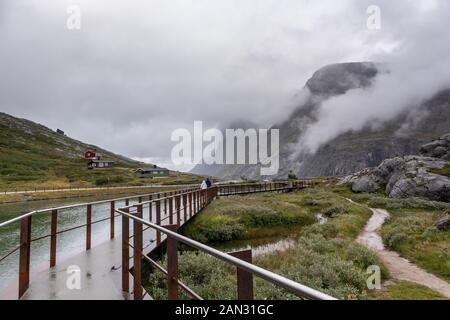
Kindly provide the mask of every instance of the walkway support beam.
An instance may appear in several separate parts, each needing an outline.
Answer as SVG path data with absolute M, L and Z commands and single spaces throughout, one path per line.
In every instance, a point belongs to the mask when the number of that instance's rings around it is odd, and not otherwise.
M 56 264 L 56 254 L 57 234 L 57 210 L 55 209 L 56 210 L 52 210 L 51 217 L 51 221 L 50 242 L 50 268 L 54 267 Z
M 253 278 L 253 274 L 247 271 L 237 267 L 237 286 L 238 300 L 253 300 L 254 296 Z M 252 263 L 252 252 L 251 248 L 246 250 L 237 251 L 230 253 L 230 255 L 249 263 Z
M 179 296 L 178 279 L 178 255 L 177 248 L 178 244 L 177 240 L 171 237 L 167 237 L 167 272 L 168 296 L 168 300 L 178 300 Z M 177 225 L 169 225 L 164 227 L 168 229 L 174 232 L 178 231 L 177 230 Z
M 30 260 L 31 238 L 31 227 L 32 217 L 31 215 L 21 220 L 20 229 L 20 242 L 19 265 L 19 299 L 23 296 L 29 287 L 30 273 Z

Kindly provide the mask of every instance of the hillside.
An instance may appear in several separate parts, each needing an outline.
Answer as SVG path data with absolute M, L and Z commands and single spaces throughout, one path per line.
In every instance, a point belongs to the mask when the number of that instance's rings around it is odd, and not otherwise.
M 282 123 L 272 126 L 280 129 L 280 166 L 279 177 L 286 177 L 290 169 L 299 176 L 340 176 L 350 174 L 367 167 L 373 167 L 379 165 L 384 159 L 418 153 L 420 146 L 448 132 L 450 125 L 450 90 L 445 90 L 430 98 L 421 105 L 374 129 L 368 128 L 355 132 L 347 132 L 328 142 L 318 149 L 314 154 L 303 153 L 292 148 L 304 132 L 308 125 L 316 121 L 316 114 L 322 102 L 337 95 L 341 95 L 352 89 L 359 88 L 369 88 L 378 74 L 386 69 L 385 65 L 364 62 L 362 63 L 346 63 L 327 66 L 317 71 L 306 83 L 305 87 L 311 94 L 309 100 L 300 106 Z M 211 166 L 200 165 L 194 168 L 193 173 L 206 173 L 222 178 L 259 177 L 258 166 L 238 165 Z
M 0 112 L 0 190 L 10 190 L 14 188 L 73 187 L 83 187 L 118 184 L 129 184 L 135 182 L 135 176 L 131 170 L 149 164 L 144 164 L 108 151 L 96 146 L 84 143 L 54 131 L 46 127 L 28 120 L 17 118 Z M 106 170 L 88 170 L 83 154 L 86 149 L 94 149 L 102 155 L 102 159 L 115 161 L 115 168 Z

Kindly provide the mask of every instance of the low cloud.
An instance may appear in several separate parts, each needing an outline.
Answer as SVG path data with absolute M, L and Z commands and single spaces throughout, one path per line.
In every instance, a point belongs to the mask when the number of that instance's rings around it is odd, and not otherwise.
M 396 63 L 408 57 L 408 62 L 399 72 L 398 80 L 411 82 L 411 89 L 425 84 L 409 78 L 407 71 L 422 72 L 428 79 L 436 69 L 449 70 L 442 62 L 447 45 L 444 31 L 448 29 L 448 5 L 445 0 L 431 2 L 422 0 L 378 1 L 382 11 L 383 22 L 381 30 L 374 32 L 366 30 L 366 9 L 372 1 L 350 0 L 284 0 L 268 0 L 166 1 L 78 0 L 82 15 L 81 30 L 71 31 L 66 28 L 66 7 L 75 3 L 68 0 L 1 0 L 0 5 L 0 110 L 44 124 L 54 129 L 59 127 L 73 137 L 134 158 L 153 159 L 165 164 L 170 163 L 171 132 L 178 128 L 190 128 L 195 120 L 202 120 L 207 126 L 224 128 L 243 121 L 266 128 L 285 119 L 298 105 L 291 103 L 306 81 L 317 69 L 329 63 L 374 60 Z M 358 124 L 348 123 L 344 118 L 360 112 L 355 106 L 346 107 L 350 100 L 375 108 L 380 106 L 363 99 L 361 92 L 354 92 L 344 100 L 330 101 L 322 106 L 319 122 L 311 128 L 304 143 L 312 149 L 325 142 L 314 138 L 318 133 L 328 139 L 342 131 L 333 125 L 332 117 L 342 116 L 335 122 L 345 129 L 353 129 L 374 118 L 383 120 L 391 116 L 391 111 L 383 106 L 383 116 L 367 110 L 368 116 L 357 119 Z M 396 92 L 392 92 L 392 105 L 402 102 Z M 374 99 L 383 99 L 381 92 L 370 93 Z M 336 114 L 333 104 L 344 108 Z M 406 95 L 414 90 L 398 89 Z M 415 95 L 413 101 L 418 100 L 424 95 Z M 436 61 L 432 70 L 426 66 Z M 329 131 L 321 132 L 331 124 Z M 417 50 L 416 55 L 406 54 Z
M 398 133 L 404 135 L 408 133 L 408 127 L 417 123 L 420 117 L 426 116 L 426 111 L 420 113 L 417 109 L 423 102 L 431 98 L 441 90 L 450 88 L 450 77 L 447 72 L 450 68 L 450 44 L 446 40 L 447 18 L 450 14 L 450 8 L 448 3 L 443 1 L 434 1 L 432 6 L 419 5 L 410 7 L 410 14 L 415 18 L 419 17 L 421 23 L 416 23 L 411 19 L 400 20 L 395 24 L 391 21 L 391 28 L 387 38 L 395 38 L 399 43 L 389 55 L 385 54 L 373 56 L 379 61 L 387 62 L 388 72 L 382 72 L 376 78 L 372 86 L 365 88 L 349 90 L 346 94 L 333 97 L 321 103 L 316 115 L 318 119 L 307 126 L 295 147 L 296 152 L 304 152 L 315 153 L 321 146 L 342 134 L 351 131 L 358 131 L 368 127 L 375 128 L 405 112 L 409 113 L 408 121 Z

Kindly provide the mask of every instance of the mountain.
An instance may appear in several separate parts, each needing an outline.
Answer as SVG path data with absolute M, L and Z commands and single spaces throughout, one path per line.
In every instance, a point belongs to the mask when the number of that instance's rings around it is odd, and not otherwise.
M 408 111 L 374 129 L 368 128 L 355 132 L 349 131 L 324 144 L 313 154 L 303 153 L 293 147 L 308 125 L 316 121 L 316 114 L 321 104 L 329 98 L 344 94 L 353 89 L 370 87 L 378 75 L 388 71 L 387 65 L 368 62 L 346 63 L 329 65 L 317 71 L 307 82 L 304 89 L 310 92 L 309 99 L 297 107 L 287 120 L 272 127 L 280 129 L 280 170 L 277 177 L 286 177 L 291 170 L 298 176 L 306 177 L 323 176 L 341 176 L 353 173 L 367 167 L 373 167 L 379 165 L 384 159 L 413 154 L 418 154 L 420 146 L 448 132 L 450 125 L 450 89 L 442 91 L 430 98 L 417 108 L 412 108 Z M 251 178 L 259 178 L 259 169 L 257 165 L 229 165 L 217 166 L 198 165 L 193 171 L 200 174 L 204 172 L 222 178 L 232 179 L 244 176 Z
M 14 117 L 4 113 L 0 113 L 0 187 L 7 189 L 11 187 L 49 185 L 61 187 L 74 186 L 87 186 L 114 183 L 125 183 L 135 178 L 130 170 L 147 165 L 122 156 L 93 145 L 87 144 L 69 137 L 62 133 L 56 132 L 44 126 L 31 121 Z M 96 170 L 88 170 L 84 154 L 87 149 L 93 149 L 102 155 L 102 159 L 115 161 L 114 169 Z

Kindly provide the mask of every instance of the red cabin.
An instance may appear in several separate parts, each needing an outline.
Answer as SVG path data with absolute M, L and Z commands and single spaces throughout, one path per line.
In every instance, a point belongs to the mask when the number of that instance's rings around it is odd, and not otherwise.
M 85 151 L 84 155 L 85 159 L 95 159 L 96 157 L 96 152 L 95 152 L 91 150 L 86 150 L 88 151 Z

